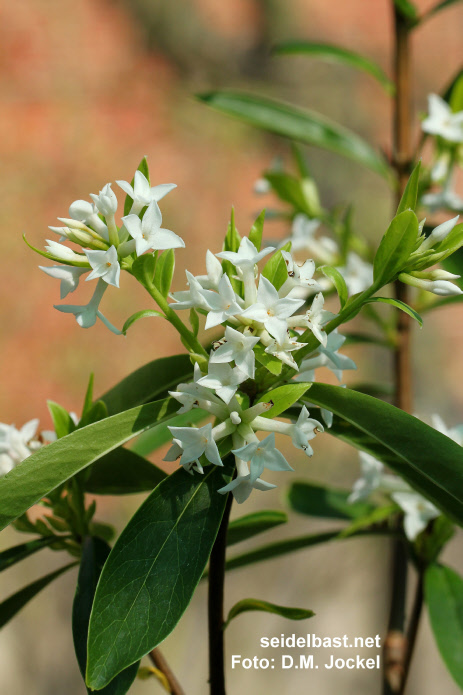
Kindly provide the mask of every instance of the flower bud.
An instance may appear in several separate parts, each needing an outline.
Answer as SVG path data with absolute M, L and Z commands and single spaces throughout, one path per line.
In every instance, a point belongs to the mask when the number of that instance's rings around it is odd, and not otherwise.
M 463 294 L 463 291 L 455 284 L 447 280 L 436 280 L 424 279 L 405 273 L 399 274 L 399 280 L 407 284 L 423 290 L 431 292 L 439 296 L 453 296 Z

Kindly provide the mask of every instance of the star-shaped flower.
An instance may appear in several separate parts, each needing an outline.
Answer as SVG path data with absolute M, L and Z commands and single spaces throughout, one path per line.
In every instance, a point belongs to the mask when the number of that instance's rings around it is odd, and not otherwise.
M 201 293 L 207 303 L 209 308 L 209 312 L 207 316 L 205 327 L 207 329 L 214 327 L 224 322 L 229 318 L 241 313 L 242 309 L 238 303 L 238 298 L 233 289 L 228 275 L 224 274 L 221 278 L 219 283 L 217 292 L 209 290 L 202 290 Z
M 289 464 L 281 452 L 276 448 L 275 441 L 275 434 L 271 433 L 266 438 L 261 441 L 252 442 L 232 452 L 240 459 L 250 463 L 250 477 L 249 481 L 253 485 L 263 472 L 264 468 L 274 471 L 290 471 L 294 470 Z
M 60 280 L 60 299 L 64 299 L 69 293 L 73 292 L 77 289 L 79 282 L 81 276 L 88 272 L 88 268 L 65 266 L 55 266 L 51 267 L 39 266 L 40 269 L 51 277 L 55 278 Z
M 130 214 L 122 218 L 125 226 L 131 236 L 135 239 L 137 256 L 141 255 L 146 251 L 150 249 L 157 250 L 164 250 L 185 247 L 184 241 L 172 231 L 162 228 L 162 215 L 157 203 L 154 199 L 149 205 L 142 220 L 136 214 Z
M 251 477 L 249 473 L 246 475 L 239 475 L 227 485 L 217 490 L 221 494 L 226 494 L 231 491 L 237 504 L 240 504 L 246 501 L 254 488 L 261 491 L 267 491 L 276 488 L 276 485 L 266 482 L 259 478 L 252 483 L 250 479 Z
M 257 249 L 247 237 L 243 237 L 239 247 L 238 252 L 224 251 L 217 254 L 217 257 L 230 261 L 234 266 L 243 270 L 253 268 L 263 258 L 270 253 L 275 250 L 274 247 L 268 247 L 259 252 L 258 253 Z
M 104 217 L 113 217 L 117 210 L 118 204 L 117 198 L 114 192 L 112 191 L 110 182 L 103 187 L 103 188 L 98 195 L 94 194 L 90 194 L 90 196 L 94 202 L 97 209 Z
M 303 450 L 309 458 L 313 455 L 313 451 L 308 442 L 314 438 L 315 438 L 317 432 L 323 432 L 324 430 L 322 424 L 318 421 L 309 417 L 309 413 L 306 407 L 303 405 L 298 419 L 291 429 L 291 437 L 293 445 L 297 448 Z
M 440 511 L 429 501 L 414 491 L 408 492 L 396 492 L 391 495 L 392 499 L 397 503 L 404 513 L 404 528 L 406 536 L 410 541 L 414 541 L 417 537 L 427 526 L 430 521 L 440 515 Z
M 97 284 L 94 294 L 87 305 L 54 305 L 54 308 L 64 313 L 70 313 L 74 315 L 78 324 L 84 328 L 88 328 L 92 326 L 96 323 L 98 317 L 111 331 L 117 335 L 122 335 L 122 332 L 113 326 L 103 315 L 99 310 L 99 305 L 104 293 L 108 286 L 104 281 L 100 279 Z
M 231 368 L 227 363 L 210 363 L 209 366 L 208 374 L 198 380 L 198 384 L 200 384 L 216 391 L 217 395 L 226 403 L 228 404 L 237 391 L 239 385 L 249 377 L 237 367 Z
M 120 268 L 117 251 L 115 247 L 111 246 L 107 251 L 89 250 L 85 250 L 88 261 L 93 269 L 91 273 L 86 279 L 87 281 L 100 278 L 107 283 L 119 288 Z
M 288 327 L 287 319 L 299 308 L 304 304 L 304 299 L 280 298 L 277 291 L 268 279 L 261 275 L 257 293 L 257 303 L 247 308 L 242 314 L 243 318 L 251 319 L 263 324 L 268 332 L 280 343 L 284 342 Z
M 236 366 L 250 378 L 254 378 L 255 368 L 255 356 L 252 348 L 260 341 L 259 337 L 249 336 L 228 326 L 225 328 L 225 341 L 216 349 L 210 354 L 210 363 L 227 363 L 235 360 Z
M 180 460 L 180 465 L 184 466 L 192 463 L 198 460 L 201 455 L 205 454 L 206 458 L 212 463 L 219 466 L 223 466 L 216 443 L 212 436 L 212 423 L 208 424 L 198 429 L 191 427 L 168 427 L 174 438 L 174 442 L 183 450 Z
M 452 112 L 450 106 L 439 96 L 431 93 L 428 97 L 428 105 L 429 115 L 422 121 L 422 130 L 427 133 L 439 136 L 450 142 L 459 143 L 463 142 L 463 111 L 456 113 Z

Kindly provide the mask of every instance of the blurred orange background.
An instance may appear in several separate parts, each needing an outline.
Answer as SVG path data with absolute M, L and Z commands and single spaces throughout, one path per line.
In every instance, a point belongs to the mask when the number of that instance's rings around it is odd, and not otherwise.
M 184 238 L 187 250 L 178 252 L 174 289 L 184 288 L 184 268 L 202 274 L 206 249 L 219 250 L 233 204 L 239 228 L 246 232 L 259 208 L 270 201 L 256 197 L 252 185 L 277 154 L 289 159 L 288 144 L 208 110 L 194 99 L 194 93 L 213 88 L 238 87 L 287 99 L 329 115 L 385 150 L 390 151 L 391 101 L 371 78 L 342 67 L 313 60 L 269 57 L 271 45 L 285 38 L 306 38 L 334 42 L 369 56 L 390 73 L 392 27 L 390 1 L 277 0 L 115 0 L 71 1 L 24 0 L 0 7 L 0 206 L 1 244 L 0 421 L 19 425 L 36 416 L 44 428 L 51 427 L 45 401 L 50 398 L 79 413 L 89 372 L 95 372 L 97 395 L 148 360 L 182 351 L 176 332 L 151 320 L 137 322 L 126 338 L 113 336 L 101 323 L 86 331 L 78 327 L 72 316 L 57 313 L 58 283 L 37 270 L 41 260 L 20 239 L 24 231 L 32 244 L 42 248 L 58 216 L 66 216 L 70 202 L 99 191 L 106 182 L 131 178 L 143 154 L 148 156 L 152 183 L 176 182 L 179 187 L 162 202 L 164 224 Z M 267 617 L 242 618 L 229 631 L 229 653 L 255 653 L 260 635 L 312 631 L 366 635 L 383 631 L 387 607 L 387 545 L 381 541 L 349 541 L 344 549 L 321 548 L 231 575 L 227 603 L 261 593 L 264 572 L 273 579 L 265 584 L 265 600 L 313 608 L 319 616 L 302 627 Z M 11 695 L 85 692 L 74 662 L 69 623 L 73 577 L 67 577 L 31 606 L 0 636 L 0 690 Z M 427 416 L 438 411 L 450 426 L 463 421 L 462 369 L 463 313 L 461 304 L 427 316 L 423 330 L 415 332 L 415 385 L 417 414 Z M 361 167 L 324 152 L 309 150 L 309 159 L 326 206 L 353 200 L 356 226 L 369 240 L 378 241 L 389 220 L 393 199 L 384 182 Z M 415 73 L 413 103 L 415 117 L 426 110 L 426 94 L 441 90 L 461 64 L 463 11 L 459 3 L 414 32 L 413 43 Z M 370 693 L 378 690 L 376 673 L 287 674 L 276 672 L 230 672 L 230 691 L 299 693 L 308 684 L 317 692 Z M 166 645 L 167 654 L 189 694 L 205 692 L 204 587 L 195 603 Z M 297 474 L 348 486 L 357 474 L 356 456 L 343 445 L 320 439 L 310 471 L 300 459 Z M 426 624 L 421 632 L 408 694 L 436 691 L 452 695 L 458 692 L 439 659 Z M 119 290 L 109 289 L 101 309 L 117 327 L 134 311 L 150 307 L 150 298 L 126 275 Z M 49 550 L 1 579 L 3 597 L 57 561 Z M 390 364 L 379 351 L 364 355 L 357 347 L 349 352 L 356 361 L 367 360 L 354 380 L 374 376 L 383 383 L 390 378 Z M 115 509 L 105 504 L 106 516 L 121 527 L 140 500 L 126 499 Z M 243 511 L 280 504 L 281 491 L 253 501 Z M 304 533 L 318 528 L 315 522 L 293 517 L 293 531 Z M 161 690 L 155 682 L 135 684 L 134 694 Z M 458 539 L 448 548 L 449 563 L 457 564 Z M 21 540 L 17 534 L 6 533 L 1 548 Z M 269 238 L 284 231 L 268 225 Z M 415 2 L 423 10 L 435 2 Z

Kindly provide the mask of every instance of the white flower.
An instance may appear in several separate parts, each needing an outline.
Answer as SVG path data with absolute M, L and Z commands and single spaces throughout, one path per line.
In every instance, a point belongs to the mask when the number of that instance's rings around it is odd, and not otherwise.
M 392 499 L 397 503 L 404 513 L 404 528 L 406 536 L 410 541 L 414 541 L 419 534 L 425 529 L 430 521 L 439 516 L 440 511 L 430 502 L 417 493 L 411 491 L 409 492 L 396 492 L 391 495 Z
M 314 356 L 304 359 L 300 368 L 300 373 L 295 379 L 299 381 L 314 381 L 314 369 L 325 366 L 335 374 L 340 382 L 342 379 L 342 371 L 357 369 L 356 364 L 348 357 L 337 352 L 342 346 L 346 339 L 346 337 L 338 333 L 336 329 L 328 335 L 326 346 L 320 345 L 317 350 L 318 354 Z
M 206 321 L 205 328 L 208 329 L 216 326 L 222 323 L 228 319 L 242 312 L 241 308 L 237 302 L 237 297 L 232 287 L 228 275 L 223 275 L 220 280 L 217 292 L 209 290 L 201 290 L 202 295 L 208 304 L 209 310 Z
M 421 277 L 416 273 L 407 274 L 402 272 L 399 276 L 399 280 L 407 284 L 429 292 L 431 292 L 439 296 L 456 296 L 463 293 L 461 289 L 455 284 L 447 279 L 433 279 L 432 274 L 439 271 L 432 271 L 429 274 L 430 277 Z M 460 276 L 448 273 L 447 277 L 451 277 L 453 279 L 459 278 Z M 440 271 L 441 274 L 447 271 Z
M 460 215 L 458 215 L 452 219 L 448 220 L 434 228 L 430 235 L 422 242 L 418 250 L 420 252 L 433 248 L 435 244 L 439 243 L 445 239 L 455 226 L 457 223 Z
M 258 478 L 253 482 L 251 482 L 251 475 L 246 462 L 237 457 L 236 458 L 236 462 L 237 474 L 236 478 L 226 485 L 217 491 L 222 494 L 232 493 L 236 502 L 240 504 L 246 501 L 250 495 L 253 489 L 264 491 L 276 488 L 276 485 L 266 482 L 259 478 Z
M 98 195 L 94 194 L 89 194 L 99 212 L 105 217 L 113 217 L 117 210 L 118 204 L 117 198 L 114 192 L 112 191 L 110 182 L 103 187 L 103 188 Z
M 149 205 L 142 220 L 137 215 L 131 214 L 122 218 L 126 228 L 135 240 L 137 255 L 141 255 L 149 249 L 162 250 L 185 247 L 183 240 L 173 232 L 167 229 L 161 228 L 162 220 L 162 215 L 157 202 L 153 200 Z
M 324 305 L 324 296 L 319 292 L 314 298 L 310 309 L 306 314 L 304 323 L 312 332 L 319 341 L 323 347 L 326 347 L 328 337 L 325 331 L 323 331 L 323 327 L 332 315 L 323 309 Z
M 291 428 L 291 437 L 293 445 L 297 448 L 303 450 L 306 455 L 310 457 L 313 455 L 313 450 L 308 442 L 314 438 L 315 438 L 317 432 L 323 432 L 324 430 L 322 424 L 318 421 L 309 417 L 309 413 L 306 407 L 303 406 L 297 421 Z
M 263 195 L 268 193 L 271 191 L 271 187 L 269 181 L 264 178 L 260 178 L 255 181 L 253 189 L 255 193 L 259 195 Z
M 64 299 L 69 293 L 73 292 L 77 289 L 81 275 L 88 272 L 88 268 L 67 266 L 55 266 L 51 267 L 39 266 L 40 269 L 48 275 L 52 277 L 60 280 L 60 298 Z
M 112 246 L 106 251 L 92 250 L 84 250 L 87 258 L 93 270 L 90 275 L 86 278 L 87 281 L 100 278 L 107 283 L 119 288 L 119 281 L 121 268 L 120 267 L 116 247 Z
M 277 291 L 267 278 L 261 275 L 257 293 L 257 303 L 250 306 L 242 313 L 242 317 L 251 319 L 263 324 L 268 332 L 280 343 L 284 342 L 288 327 L 287 319 L 299 308 L 303 305 L 304 299 L 280 298 Z
M 58 242 L 51 240 L 46 239 L 47 243 L 45 247 L 46 251 L 52 255 L 56 258 L 63 261 L 64 263 L 69 262 L 73 263 L 77 262 L 81 265 L 86 260 L 84 255 L 76 253 L 71 249 Z
M 39 441 L 35 439 L 37 432 L 39 421 L 38 419 L 33 419 L 25 424 L 19 430 L 13 425 L 7 425 L 0 422 L 0 478 L 9 472 L 17 465 L 31 455 L 32 451 L 42 446 Z
M 349 296 L 362 292 L 368 288 L 373 284 L 373 268 L 372 264 L 365 261 L 354 252 L 348 252 L 345 266 L 336 268 L 344 278 L 349 292 Z
M 176 304 L 172 305 L 173 310 L 179 310 L 195 308 L 200 308 L 206 311 L 210 308 L 205 298 L 202 293 L 203 288 L 198 279 L 187 270 L 186 269 L 187 283 L 190 290 L 175 292 L 171 294 L 171 298 L 175 300 Z
M 421 201 L 422 204 L 427 207 L 433 212 L 439 209 L 445 209 L 461 213 L 463 210 L 463 198 L 461 197 L 454 191 L 445 187 L 440 191 L 428 193 L 422 196 Z
M 228 404 L 237 391 L 239 385 L 249 377 L 237 367 L 232 368 L 227 364 L 213 363 L 209 365 L 208 374 L 198 380 L 198 384 L 200 384 L 216 391 L 217 395 L 226 403 Z
M 207 249 L 206 258 L 206 267 L 207 275 L 200 276 L 196 276 L 196 280 L 203 289 L 212 290 L 217 290 L 221 278 L 223 274 L 223 269 L 221 263 L 211 251 Z
M 315 234 L 321 224 L 319 220 L 313 219 L 309 219 L 306 215 L 301 213 L 295 216 L 293 222 L 291 236 L 280 244 L 283 245 L 291 240 L 291 248 L 292 252 L 296 252 L 305 250 L 312 254 L 322 262 L 330 265 L 335 263 L 336 259 L 339 254 L 339 250 L 335 241 L 325 236 L 315 238 Z
M 132 198 L 133 203 L 129 214 L 137 214 L 141 211 L 143 207 L 147 206 L 153 201 L 158 202 L 166 195 L 176 187 L 176 184 L 161 184 L 151 188 L 149 181 L 141 171 L 137 170 L 134 176 L 134 185 L 122 180 L 115 181 L 123 191 Z
M 432 427 L 438 431 L 451 439 L 461 446 L 463 446 L 463 428 L 461 427 L 448 428 L 439 415 L 433 414 L 431 419 L 432 421 Z
M 249 482 L 253 484 L 259 478 L 265 468 L 274 471 L 290 471 L 294 470 L 289 464 L 279 450 L 276 449 L 275 442 L 275 436 L 273 432 L 261 441 L 254 441 L 238 449 L 232 451 L 241 460 L 250 462 L 250 475 Z
M 11 457 L 8 454 L 2 453 L 0 455 L 0 478 L 4 476 L 8 473 L 15 467 L 15 463 Z
M 254 378 L 255 368 L 255 356 L 252 348 L 259 342 L 259 337 L 248 336 L 236 330 L 231 327 L 227 326 L 225 330 L 225 341 L 216 349 L 211 354 L 210 359 L 210 363 L 227 363 L 235 360 L 236 366 L 250 378 Z
M 274 247 L 268 247 L 259 252 L 249 239 L 243 236 L 238 252 L 224 251 L 217 254 L 217 257 L 230 261 L 236 267 L 243 269 L 253 268 L 260 260 L 270 253 L 275 250 Z
M 359 452 L 361 468 L 361 476 L 354 484 L 347 502 L 352 503 L 369 497 L 371 493 L 379 488 L 382 480 L 384 467 L 382 463 L 369 454 L 364 452 Z
M 94 294 L 87 305 L 54 305 L 54 308 L 61 312 L 74 314 L 77 322 L 81 327 L 86 328 L 93 326 L 98 318 L 114 333 L 118 335 L 122 335 L 121 331 L 114 327 L 102 314 L 99 310 L 99 304 L 108 285 L 104 281 L 100 279 L 97 284 Z
M 279 291 L 279 297 L 285 297 L 296 288 L 305 288 L 309 289 L 313 292 L 317 292 L 321 290 L 320 286 L 313 278 L 315 270 L 315 264 L 312 259 L 308 259 L 301 265 L 297 264 L 292 257 L 291 253 L 282 250 L 281 253 L 286 265 L 288 277 L 282 286 Z
M 442 98 L 435 94 L 428 95 L 428 105 L 429 115 L 422 121 L 422 130 L 427 133 L 439 136 L 450 142 L 459 143 L 463 142 L 463 110 L 457 113 L 453 113 L 450 107 Z
M 212 433 L 212 426 L 210 423 L 198 429 L 191 427 L 168 427 L 174 438 L 173 442 L 182 448 L 183 452 L 180 459 L 180 465 L 186 466 L 198 460 L 201 455 L 205 454 L 206 458 L 212 463 L 219 466 L 223 466 L 216 443 L 213 438 Z
M 290 353 L 304 347 L 306 343 L 297 342 L 296 340 L 290 337 L 286 332 L 284 341 L 280 343 L 275 339 L 266 347 L 265 352 L 274 356 L 281 360 L 283 362 L 297 371 L 299 368 L 296 362 Z
M 78 200 L 72 203 L 69 208 L 69 214 L 72 219 L 77 220 L 84 223 L 92 228 L 106 240 L 109 240 L 108 228 L 98 215 L 96 206 L 88 201 Z

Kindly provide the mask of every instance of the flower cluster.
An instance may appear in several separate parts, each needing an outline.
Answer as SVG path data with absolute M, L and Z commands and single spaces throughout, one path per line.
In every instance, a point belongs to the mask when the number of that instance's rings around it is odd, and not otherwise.
M 158 202 L 167 194 L 175 188 L 176 184 L 161 184 L 151 188 L 148 178 L 141 170 L 136 170 L 132 185 L 125 181 L 115 182 L 127 194 L 126 207 L 128 214 L 123 215 L 121 227 L 117 226 L 115 217 L 118 210 L 118 199 L 108 182 L 99 193 L 90 195 L 92 202 L 81 200 L 74 201 L 69 208 L 69 218 L 58 218 L 63 226 L 49 228 L 59 236 L 59 241 L 47 240 L 46 251 L 40 254 L 60 264 L 50 267 L 39 266 L 45 273 L 60 281 L 60 295 L 62 299 L 76 290 L 83 275 L 90 272 L 85 281 L 98 280 L 92 297 L 87 305 L 73 305 L 63 304 L 54 306 L 61 312 L 73 314 L 79 325 L 85 328 L 93 326 L 98 318 L 112 331 L 117 334 L 122 333 L 110 323 L 99 310 L 99 305 L 106 290 L 109 285 L 119 288 L 121 268 L 129 270 L 135 258 L 149 250 L 163 250 L 184 247 L 184 241 L 173 232 L 162 227 L 162 217 Z M 81 248 L 77 251 L 62 242 L 70 242 Z
M 14 425 L 0 424 L 0 477 L 5 475 L 44 444 L 54 441 L 56 438 L 55 432 L 49 431 L 38 432 L 39 419 L 33 419 L 25 424 L 18 430 Z
M 351 503 L 365 499 L 377 491 L 389 495 L 404 513 L 404 531 L 409 540 L 414 541 L 417 537 L 427 526 L 430 521 L 440 515 L 440 511 L 430 502 L 420 494 L 416 492 L 404 481 L 398 476 L 384 472 L 384 465 L 372 456 L 364 452 L 360 452 L 361 476 L 354 484 L 349 500 Z M 448 428 L 438 415 L 433 415 L 431 424 L 434 428 L 463 447 L 463 431 L 460 427 Z

